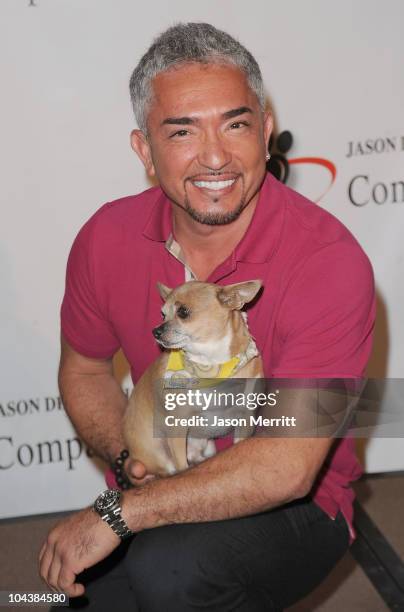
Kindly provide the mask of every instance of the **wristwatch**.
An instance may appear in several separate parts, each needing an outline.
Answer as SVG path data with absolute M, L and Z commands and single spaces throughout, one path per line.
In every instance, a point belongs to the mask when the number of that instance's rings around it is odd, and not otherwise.
M 102 492 L 95 501 L 93 508 L 99 515 L 112 529 L 122 540 L 134 534 L 128 527 L 121 515 L 121 506 L 120 506 L 122 495 L 121 491 L 118 489 L 109 489 Z

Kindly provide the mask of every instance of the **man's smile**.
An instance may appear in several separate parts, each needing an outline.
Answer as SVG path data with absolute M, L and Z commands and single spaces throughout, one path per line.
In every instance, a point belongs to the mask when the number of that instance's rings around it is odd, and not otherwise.
M 200 177 L 196 177 L 188 181 L 195 187 L 201 190 L 212 191 L 216 193 L 221 192 L 222 196 L 223 195 L 231 191 L 238 179 L 239 175 L 234 176 L 234 175 L 228 173 L 224 174 L 224 173 L 218 176 Z
M 229 179 L 231 180 L 213 181 L 194 181 L 193 184 L 198 187 L 203 188 L 207 188 L 213 190 L 220 190 L 230 186 L 234 183 L 236 179 Z

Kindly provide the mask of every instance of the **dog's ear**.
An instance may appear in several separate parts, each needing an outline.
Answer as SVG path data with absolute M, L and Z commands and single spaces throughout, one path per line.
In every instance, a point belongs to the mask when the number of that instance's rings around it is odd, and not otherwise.
M 245 304 L 249 302 L 255 297 L 262 286 L 262 280 L 253 280 L 222 287 L 218 293 L 217 296 L 220 302 L 226 307 L 232 310 L 240 310 Z
M 161 283 L 157 282 L 157 287 L 160 294 L 160 295 L 165 302 L 168 296 L 172 291 L 172 289 L 168 287 Z

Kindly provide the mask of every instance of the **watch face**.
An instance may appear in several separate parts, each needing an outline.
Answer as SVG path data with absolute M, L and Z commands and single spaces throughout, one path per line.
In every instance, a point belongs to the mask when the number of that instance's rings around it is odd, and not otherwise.
M 99 512 L 103 512 L 107 511 L 113 507 L 120 499 L 121 494 L 117 489 L 113 489 L 111 490 L 107 490 L 100 494 L 96 500 L 94 505 L 95 509 Z

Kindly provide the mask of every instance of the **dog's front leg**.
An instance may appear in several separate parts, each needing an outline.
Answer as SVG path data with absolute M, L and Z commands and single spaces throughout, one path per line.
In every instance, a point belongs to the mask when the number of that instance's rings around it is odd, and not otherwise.
M 187 438 L 184 431 L 184 436 L 177 438 L 172 438 L 168 437 L 167 442 L 175 468 L 177 472 L 183 471 L 189 467 L 187 459 Z

